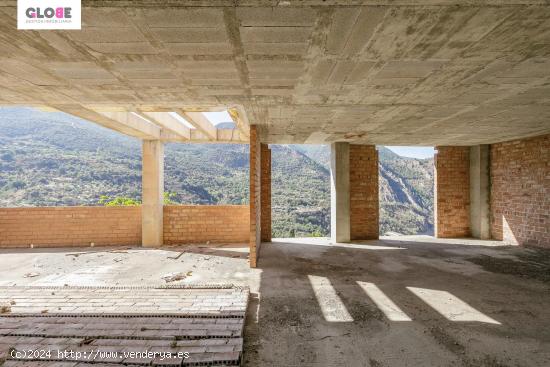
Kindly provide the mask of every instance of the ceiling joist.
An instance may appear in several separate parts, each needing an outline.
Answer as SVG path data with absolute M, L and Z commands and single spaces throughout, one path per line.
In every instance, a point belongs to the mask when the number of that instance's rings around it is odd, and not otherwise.
M 114 108 L 93 109 L 86 106 L 75 104 L 66 104 L 62 105 L 51 105 L 50 108 L 70 114 L 133 137 L 150 140 L 160 140 L 171 142 L 224 143 L 249 143 L 249 132 L 247 124 L 243 118 L 244 114 L 233 108 L 230 113 L 237 127 L 233 129 L 218 129 L 201 112 L 193 111 L 185 111 L 181 109 L 175 109 L 177 113 L 195 128 L 191 128 L 168 112 L 154 112 L 138 110 L 138 112 L 130 112 Z
M 246 116 L 243 109 L 239 107 L 233 107 L 228 109 L 228 112 L 236 126 L 237 130 L 245 137 L 249 138 L 250 134 L 250 125 Z
M 161 139 L 161 128 L 136 114 L 129 112 L 98 112 L 107 118 L 125 125 L 131 128 L 139 131 L 146 135 L 148 139 Z
M 102 126 L 119 132 L 131 136 L 142 139 L 149 139 L 153 140 L 161 138 L 161 130 L 158 126 L 148 123 L 142 119 L 138 118 L 129 118 L 127 112 L 99 112 L 77 104 L 64 104 L 62 105 L 51 105 L 51 107 L 57 110 L 98 124 Z
M 184 140 L 191 140 L 191 129 L 183 124 L 183 123 L 168 113 L 166 112 L 140 112 L 139 114 L 153 123 L 174 134 L 178 136 Z
M 175 111 L 186 120 L 189 124 L 193 125 L 193 127 L 213 141 L 217 140 L 217 128 L 204 116 L 202 112 L 190 112 L 179 109 Z

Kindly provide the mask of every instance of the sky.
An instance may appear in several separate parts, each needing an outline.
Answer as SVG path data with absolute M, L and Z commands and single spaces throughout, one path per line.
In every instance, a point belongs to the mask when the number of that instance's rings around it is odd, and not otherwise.
M 233 121 L 231 117 L 227 111 L 223 111 L 219 112 L 206 112 L 202 113 L 207 117 L 207 119 L 215 125 L 216 125 L 223 122 L 231 122 Z
M 434 156 L 435 151 L 433 147 L 429 147 L 407 146 L 385 146 L 389 149 L 401 156 L 413 158 L 419 158 L 423 159 L 426 158 L 430 158 Z

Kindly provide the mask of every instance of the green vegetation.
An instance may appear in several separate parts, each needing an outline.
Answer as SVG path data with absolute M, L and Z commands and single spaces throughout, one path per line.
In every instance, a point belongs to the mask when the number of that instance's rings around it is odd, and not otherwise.
M 175 201 L 171 200 L 177 196 L 177 193 L 165 192 L 163 194 L 163 204 L 166 205 L 178 205 L 179 203 Z
M 126 197 L 122 197 L 110 198 L 108 196 L 102 195 L 99 200 L 99 204 L 101 204 L 105 206 L 137 206 L 141 205 L 141 201 Z
M 119 197 L 111 198 L 105 195 L 101 195 L 98 204 L 106 206 L 138 206 L 142 204 L 141 200 L 138 200 L 126 197 Z M 172 200 L 178 194 L 169 192 L 163 192 L 163 205 L 177 205 L 181 203 L 179 203 Z
M 45 113 L 23 108 L 0 108 L 0 206 L 124 205 L 141 205 L 141 148 L 139 140 L 130 138 L 88 122 L 59 113 Z M 309 236 L 328 236 L 330 229 L 329 149 L 325 146 L 275 145 L 272 152 L 273 171 L 272 178 L 273 236 L 278 237 Z M 167 144 L 165 162 L 165 204 L 248 204 L 248 146 L 223 144 Z M 433 160 L 424 160 L 404 158 L 380 147 L 381 233 L 392 231 L 403 233 L 430 233 L 433 229 Z

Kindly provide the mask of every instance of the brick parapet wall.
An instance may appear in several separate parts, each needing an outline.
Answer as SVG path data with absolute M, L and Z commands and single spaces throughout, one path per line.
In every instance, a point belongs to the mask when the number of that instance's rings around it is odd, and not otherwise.
M 87 246 L 93 242 L 96 246 L 107 245 L 137 245 L 141 243 L 141 207 L 34 207 L 30 208 L 0 208 L 0 247 L 28 247 L 31 243 L 36 247 Z
M 350 236 L 351 240 L 379 239 L 379 204 L 378 153 L 375 146 L 371 145 L 355 145 L 351 144 L 349 148 L 349 160 L 350 166 L 349 170 L 350 190 Z
M 469 160 L 469 147 L 449 146 L 438 146 L 435 158 L 435 193 L 434 198 L 435 210 L 435 233 L 436 237 L 447 238 L 453 238 L 466 237 L 470 236 L 470 219 Z
M 271 150 L 267 144 L 261 144 L 261 242 L 271 242 L 272 237 L 271 214 Z
M 127 207 L 102 207 L 42 207 L 0 208 L 0 247 L 29 247 L 32 243 L 34 247 L 56 247 L 89 246 L 92 242 L 96 246 L 141 245 L 141 206 Z M 214 243 L 248 243 L 250 227 L 249 222 L 249 205 L 196 206 L 190 205 L 164 206 L 164 245 L 209 242 Z
M 171 245 L 197 243 L 205 243 L 208 241 L 212 243 L 247 243 L 249 239 L 249 205 L 214 205 L 210 206 L 202 205 L 175 205 L 173 206 L 164 206 L 163 210 L 164 214 L 164 245 Z
M 491 233 L 494 238 L 510 244 L 521 245 L 531 245 L 550 248 L 550 134 L 538 137 L 495 144 L 491 145 Z

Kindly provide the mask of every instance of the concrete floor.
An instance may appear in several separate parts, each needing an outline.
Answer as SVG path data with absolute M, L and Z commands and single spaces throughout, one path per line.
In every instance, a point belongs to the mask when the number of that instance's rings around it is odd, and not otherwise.
M 550 366 L 550 251 L 500 246 L 499 242 L 462 240 L 439 240 L 422 236 L 401 236 L 350 245 L 329 245 L 326 239 L 289 239 L 263 245 L 258 269 L 248 269 L 246 248 L 198 246 L 162 249 L 86 249 L 81 252 L 75 249 L 5 249 L 0 251 L 0 285 L 136 285 L 164 284 L 163 276 L 178 271 L 189 276 L 178 283 L 230 283 L 250 286 L 253 296 L 249 309 L 245 334 L 244 366 Z

